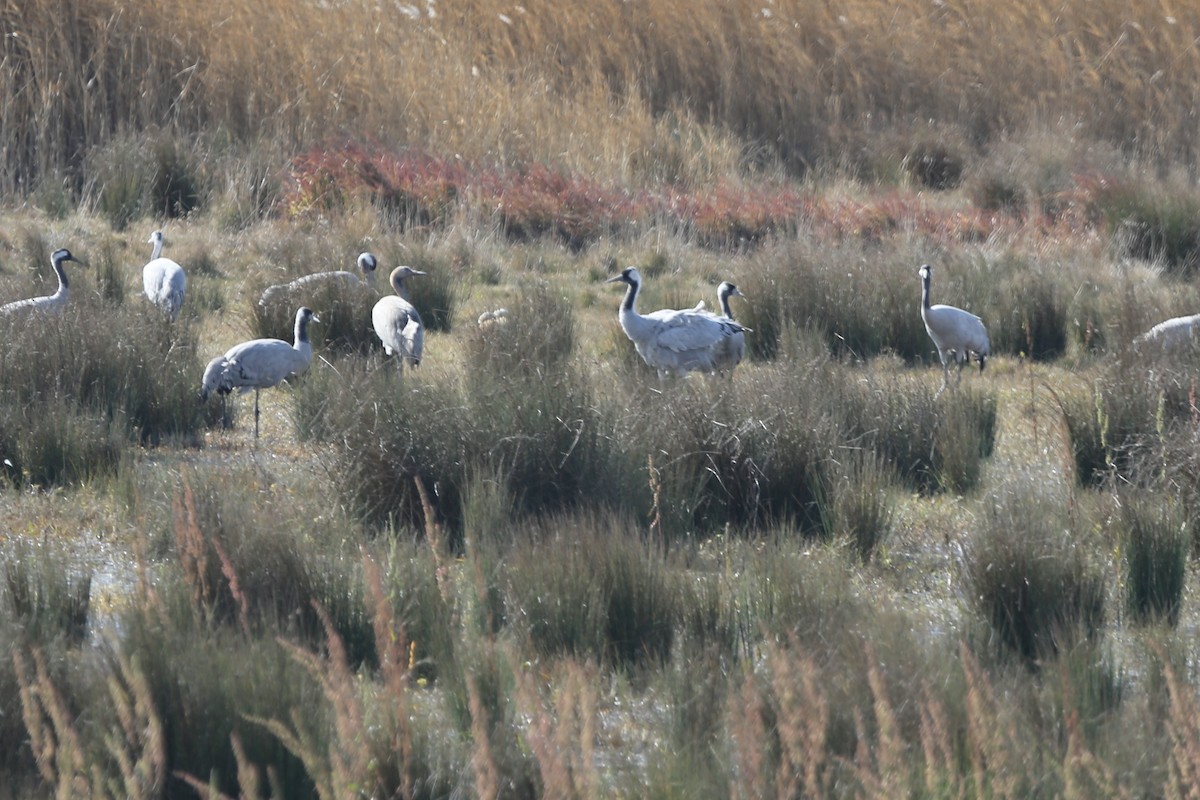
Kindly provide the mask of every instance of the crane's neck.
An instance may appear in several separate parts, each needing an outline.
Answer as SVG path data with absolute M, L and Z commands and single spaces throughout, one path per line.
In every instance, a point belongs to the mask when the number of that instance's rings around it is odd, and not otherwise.
M 406 286 L 403 278 L 396 278 L 393 282 L 393 287 L 396 294 L 405 301 L 411 303 L 411 298 Z
M 624 298 L 621 305 L 620 310 L 623 314 L 629 313 L 637 315 L 636 302 L 640 287 L 639 283 L 634 281 L 630 281 Z
M 723 288 L 719 293 L 719 300 L 721 309 L 724 316 L 731 320 L 734 318 L 731 309 L 729 300 L 730 292 Z
M 153 242 L 152 254 L 150 260 L 152 261 L 160 257 L 164 246 L 164 239 L 161 237 L 154 237 Z
M 56 259 L 52 261 L 52 265 L 57 275 L 58 281 L 58 288 L 56 295 L 60 294 L 65 295 L 68 289 L 69 284 L 62 259 Z
M 930 295 L 930 276 L 927 271 L 922 277 L 922 310 L 928 310 L 930 307 L 929 293 Z
M 311 350 L 311 345 L 308 332 L 309 318 L 304 315 L 299 315 L 296 320 L 294 334 L 295 340 L 293 348 L 300 351 Z

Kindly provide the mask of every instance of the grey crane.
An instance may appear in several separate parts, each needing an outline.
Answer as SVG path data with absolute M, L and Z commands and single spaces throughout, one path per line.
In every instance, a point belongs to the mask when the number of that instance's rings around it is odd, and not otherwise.
M 320 322 L 319 318 L 309 307 L 300 307 L 296 313 L 293 344 L 281 340 L 268 338 L 251 340 L 234 346 L 224 354 L 213 359 L 207 365 L 202 379 L 201 398 L 205 402 L 214 391 L 223 397 L 236 389 L 243 394 L 253 389 L 255 393 L 255 440 L 259 434 L 259 389 L 273 387 L 290 377 L 302 374 L 310 367 L 313 353 L 307 329 L 311 322 Z
M 745 349 L 745 337 L 743 331 L 738 331 L 724 338 L 714 345 L 714 360 L 716 371 L 721 374 L 731 374 L 744 357 Z M 717 288 L 718 303 L 724 319 L 735 320 L 730 306 L 729 298 L 733 296 L 740 297 L 745 297 L 736 285 L 725 280 Z
M 425 272 L 406 266 L 399 266 L 390 273 L 389 282 L 395 293 L 379 300 L 372 309 L 372 321 L 374 329 L 388 355 L 396 354 L 399 369 L 403 372 L 406 360 L 414 367 L 420 366 L 423 350 L 424 328 L 419 314 L 411 302 L 405 283 L 408 278 L 425 275 Z
M 53 294 L 11 302 L 0 307 L 0 315 L 19 314 L 30 312 L 39 312 L 51 314 L 59 314 L 65 308 L 69 294 L 69 281 L 63 265 L 67 260 L 83 264 L 65 248 L 54 250 L 51 256 L 51 263 L 58 280 L 58 288 Z
M 345 286 L 358 286 L 361 282 L 359 276 L 352 272 L 343 270 L 315 273 L 297 278 L 289 282 L 270 286 L 264 290 L 259 301 L 260 307 L 266 307 L 278 301 L 292 296 L 293 292 L 301 290 L 314 290 L 320 286 L 335 283 L 340 283 Z M 357 258 L 356 263 L 364 278 L 373 278 L 378 262 L 376 256 L 369 252 L 363 252 Z
M 179 263 L 161 256 L 164 244 L 164 233 L 160 230 L 155 230 L 151 235 L 147 243 L 153 244 L 151 259 L 143 268 L 143 286 L 146 297 L 157 306 L 173 321 L 177 319 L 186 291 L 186 275 Z
M 930 288 L 932 267 L 927 264 L 918 269 L 922 284 L 921 316 L 928 334 L 936 346 L 943 367 L 944 379 L 938 395 L 948 386 L 949 370 L 948 358 L 953 357 L 958 366 L 958 381 L 961 381 L 961 371 L 974 353 L 983 372 L 986 359 L 990 354 L 990 344 L 986 329 L 981 319 L 977 316 L 957 307 L 939 304 L 930 305 Z
M 643 279 L 636 267 L 629 267 L 605 282 L 624 282 L 627 286 L 626 294 L 620 306 L 618 317 L 622 329 L 635 346 L 638 353 L 647 364 L 657 370 L 660 380 L 671 374 L 683 376 L 690 371 L 714 372 L 717 368 L 715 352 L 720 345 L 734 335 L 750 330 L 733 320 L 702 310 L 700 306 L 684 310 L 664 309 L 644 315 L 637 312 L 637 300 Z

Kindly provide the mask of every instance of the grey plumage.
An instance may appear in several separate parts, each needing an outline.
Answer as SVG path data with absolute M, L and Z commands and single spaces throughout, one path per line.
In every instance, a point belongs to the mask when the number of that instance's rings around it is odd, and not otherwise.
M 309 323 L 320 321 L 311 309 L 302 306 L 296 313 L 293 344 L 270 338 L 252 340 L 236 345 L 224 354 L 213 359 L 207 365 L 202 379 L 201 398 L 205 402 L 214 391 L 223 396 L 235 390 L 245 393 L 253 389 L 255 393 L 255 439 L 259 436 L 259 389 L 274 387 L 287 378 L 305 373 L 312 361 L 312 348 L 308 333 Z
M 357 286 L 363 283 L 359 276 L 349 271 L 339 270 L 309 274 L 283 284 L 273 285 L 264 290 L 259 301 L 262 308 L 293 296 L 293 292 L 304 290 L 312 291 L 321 286 L 339 282 L 345 286 Z M 364 278 L 369 279 L 374 275 L 378 263 L 375 255 L 369 252 L 363 252 L 357 258 L 356 263 Z
M 157 306 L 173 321 L 177 318 L 183 302 L 186 290 L 186 276 L 181 266 L 173 260 L 161 256 L 164 244 L 164 236 L 162 230 L 155 230 L 147 242 L 153 245 L 151 259 L 143 268 L 143 286 L 146 297 Z
M 19 314 L 36 311 L 51 314 L 59 314 L 65 308 L 69 295 L 69 282 L 63 264 L 68 261 L 80 262 L 64 247 L 53 252 L 51 256 L 51 263 L 58 280 L 58 287 L 55 293 L 50 295 L 37 297 L 11 302 L 0 307 L 0 315 Z
M 977 358 L 982 372 L 986 359 L 990 354 L 990 345 L 985 326 L 979 317 L 959 308 L 942 304 L 931 305 L 929 300 L 932 269 L 927 263 L 920 268 L 919 273 L 922 280 L 921 316 L 928 334 L 935 344 L 943 367 L 944 379 L 938 395 L 948 386 L 949 370 L 949 359 L 953 358 L 958 364 L 958 380 L 961 381 L 961 372 L 973 352 Z
M 664 309 L 644 315 L 638 313 L 636 305 L 643 278 L 635 267 L 629 267 L 606 282 L 624 282 L 628 288 L 619 310 L 618 318 L 623 330 L 645 362 L 657 371 L 661 379 L 670 374 L 682 376 L 691 371 L 713 372 L 717 370 L 717 353 L 727 339 L 748 329 L 735 321 L 703 310 L 699 307 L 683 310 Z
M 424 328 L 419 314 L 411 302 L 405 283 L 408 278 L 425 275 L 425 272 L 405 266 L 394 268 L 389 277 L 389 282 L 396 294 L 379 299 L 372 310 L 372 321 L 374 329 L 388 355 L 396 354 L 399 368 L 402 372 L 406 361 L 413 367 L 419 366 L 423 355 Z

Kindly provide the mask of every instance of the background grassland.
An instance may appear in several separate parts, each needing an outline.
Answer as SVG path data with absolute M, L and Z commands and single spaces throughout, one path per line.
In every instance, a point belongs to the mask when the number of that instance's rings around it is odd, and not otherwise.
M 1187 797 L 1198 790 L 1196 520 L 1200 514 L 1196 351 L 1134 347 L 1136 334 L 1200 305 L 1196 172 L 1200 9 L 1163 2 L 753 3 L 550 3 L 30 2 L 0 8 L 0 301 L 53 291 L 48 254 L 63 244 L 88 263 L 71 267 L 71 304 L 61 317 L 0 322 L 0 797 Z M 621 290 L 602 281 L 631 263 L 646 277 L 641 310 L 711 304 L 721 279 L 742 287 L 733 312 L 751 329 L 748 358 L 730 380 L 657 381 L 615 320 Z M 264 287 L 321 270 L 351 269 L 360 251 L 429 272 L 410 287 L 429 331 L 421 370 L 403 374 L 380 351 L 367 319 L 382 284 L 256 305 Z M 263 439 L 251 442 L 246 398 L 230 398 L 230 428 L 195 396 L 204 363 L 242 339 L 290 335 L 297 303 L 318 308 L 315 363 L 304 377 L 263 393 Z M 934 300 L 967 308 L 987 320 L 994 358 L 941 395 L 938 361 L 918 315 L 920 264 L 934 265 Z M 141 297 L 139 271 L 156 227 L 190 279 L 181 320 L 169 325 Z M 506 322 L 478 326 L 479 313 L 502 307 Z
M 1064 120 L 1083 138 L 1138 152 L 1164 165 L 1194 166 L 1197 138 L 1193 117 L 1200 66 L 1194 43 L 1200 13 L 1188 4 L 1157 2 L 881 3 L 863 0 L 831 6 L 801 2 L 696 4 L 661 0 L 640 6 L 603 1 L 565 15 L 554 3 L 479 2 L 398 6 L 359 2 L 323 4 L 284 0 L 255 4 L 32 1 L 4 9 L 3 181 L 10 189 L 62 178 L 73 197 L 121 190 L 93 182 L 84 167 L 96 148 L 146 130 L 199 149 L 210 168 L 255 146 L 286 157 L 323 140 L 348 134 L 389 145 L 419 145 L 438 154 L 507 167 L 543 163 L 619 182 L 700 182 L 735 177 L 753 165 L 800 174 L 826 161 L 846 161 L 871 174 L 909 153 L 913 136 L 975 148 Z M 144 212 L 174 214 L 181 209 L 156 205 Z

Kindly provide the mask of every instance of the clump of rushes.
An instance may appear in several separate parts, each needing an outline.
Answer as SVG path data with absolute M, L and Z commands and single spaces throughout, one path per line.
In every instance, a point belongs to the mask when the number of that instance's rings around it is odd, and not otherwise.
M 1182 606 L 1188 560 L 1192 545 L 1190 531 L 1178 507 L 1168 495 L 1155 492 L 1139 492 L 1130 490 L 1119 495 L 1120 511 L 1115 520 L 1121 548 L 1125 607 L 1132 619 L 1141 625 L 1162 621 L 1173 627 L 1177 624 Z
M 30 544 L 17 547 L 5 556 L 2 563 L 4 584 L 0 587 L 0 594 L 21 631 L 22 642 L 45 643 L 60 638 L 71 644 L 81 643 L 87 632 L 91 596 L 92 572 L 71 567 L 67 558 L 44 547 Z
M 1093 202 L 1103 216 L 1110 232 L 1127 256 L 1161 262 L 1169 272 L 1182 276 L 1194 274 L 1200 263 L 1200 205 L 1190 191 L 1164 191 L 1161 187 L 1146 188 L 1134 183 L 1112 181 L 1099 184 L 1093 195 Z
M 1104 579 L 1080 543 L 1081 531 L 1075 530 L 1061 503 L 1039 494 L 1034 486 L 1018 494 L 1011 491 L 993 499 L 978 530 L 974 534 L 964 563 L 966 587 L 972 604 L 1004 650 L 1032 667 L 1081 641 L 1092 638 L 1104 622 Z
M 196 386 L 203 367 L 196 349 L 196 332 L 184 318 L 173 325 L 148 305 L 133 302 L 116 308 L 80 302 L 70 304 L 61 316 L 0 319 L 0 334 L 6 343 L 0 358 L 0 450 L 13 463 L 7 477 L 20 483 L 67 483 L 116 468 L 121 443 L 131 440 L 153 445 L 165 441 L 195 442 L 211 412 L 196 400 Z

